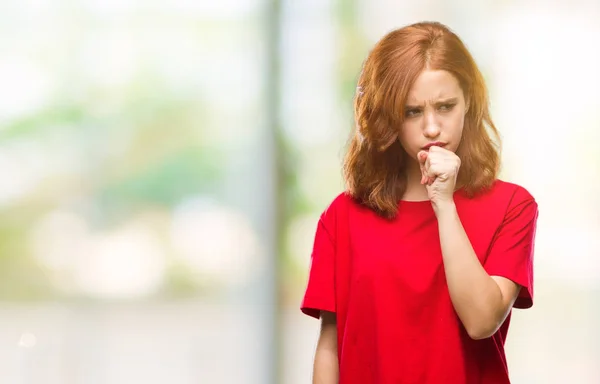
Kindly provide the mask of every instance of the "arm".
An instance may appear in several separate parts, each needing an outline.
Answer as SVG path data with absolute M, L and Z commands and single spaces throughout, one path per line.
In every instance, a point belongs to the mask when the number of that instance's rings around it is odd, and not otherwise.
M 313 371 L 313 384 L 337 384 L 339 379 L 338 353 L 337 348 L 337 326 L 335 313 L 325 311 L 321 311 L 321 327 L 315 355 Z
M 520 286 L 508 279 L 501 277 L 488 275 L 478 259 L 466 234 L 453 203 L 449 203 L 438 208 L 437 213 L 440 241 L 447 283 L 453 305 L 460 319 L 471 338 L 476 339 L 482 339 L 492 336 L 502 324 L 510 311 L 520 291 Z

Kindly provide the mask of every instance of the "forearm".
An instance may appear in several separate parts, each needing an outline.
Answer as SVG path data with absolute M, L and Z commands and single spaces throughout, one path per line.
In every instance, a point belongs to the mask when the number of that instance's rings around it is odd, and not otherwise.
M 316 350 L 313 371 L 313 384 L 337 384 L 339 379 L 339 368 L 337 344 L 337 318 L 335 313 L 325 311 L 321 311 L 321 328 Z
M 477 339 L 488 337 L 495 332 L 504 319 L 503 314 L 504 313 L 502 291 L 496 282 L 486 272 L 477 257 L 461 223 L 454 204 L 450 204 L 437 210 L 437 215 L 441 248 L 442 252 L 445 272 L 448 287 L 453 306 L 465 328 L 472 338 Z
M 318 346 L 315 356 L 313 376 L 312 384 L 337 384 L 339 380 L 339 372 L 337 351 L 325 348 L 319 348 Z

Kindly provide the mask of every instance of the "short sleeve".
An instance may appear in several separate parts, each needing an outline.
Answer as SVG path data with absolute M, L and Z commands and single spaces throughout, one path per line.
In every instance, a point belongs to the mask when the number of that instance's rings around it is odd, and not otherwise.
M 522 286 L 518 297 L 514 304 L 514 308 L 530 308 L 533 304 L 534 280 L 533 261 L 538 211 L 537 203 L 531 195 L 523 188 L 518 188 L 513 195 L 503 220 L 494 238 L 488 255 L 483 267 L 490 276 L 499 276 L 504 277 Z
M 311 258 L 309 274 L 307 285 L 301 307 L 302 312 L 315 318 L 319 318 L 321 310 L 332 312 L 336 311 L 334 283 L 335 267 L 335 258 L 334 229 L 330 223 L 331 221 L 329 215 L 333 212 L 325 212 L 321 216 L 317 226 Z

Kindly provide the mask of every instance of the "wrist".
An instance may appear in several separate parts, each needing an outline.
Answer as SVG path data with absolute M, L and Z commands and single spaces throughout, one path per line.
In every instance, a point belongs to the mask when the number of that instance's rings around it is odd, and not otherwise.
M 455 203 L 453 199 L 449 199 L 451 200 L 440 201 L 433 204 L 434 211 L 436 215 L 438 218 L 450 216 L 455 215 L 457 212 Z

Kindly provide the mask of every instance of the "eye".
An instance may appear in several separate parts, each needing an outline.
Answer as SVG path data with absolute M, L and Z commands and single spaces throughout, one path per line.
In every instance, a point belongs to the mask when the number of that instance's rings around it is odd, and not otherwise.
M 408 118 L 418 116 L 416 115 L 420 114 L 421 110 L 417 108 L 408 108 L 405 112 L 405 116 L 408 117 Z
M 444 104 L 439 107 L 440 112 L 441 111 L 449 111 L 453 109 L 453 107 L 457 104 Z

